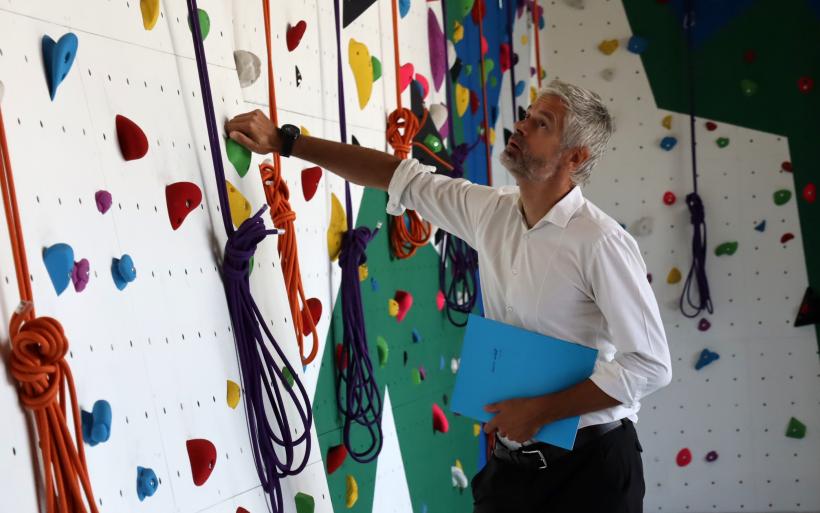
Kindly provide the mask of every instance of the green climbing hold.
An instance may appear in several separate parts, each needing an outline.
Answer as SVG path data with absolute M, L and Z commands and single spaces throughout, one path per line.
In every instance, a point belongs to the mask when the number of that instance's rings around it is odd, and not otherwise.
M 796 418 L 792 417 L 789 422 L 786 432 L 786 436 L 791 438 L 800 439 L 804 438 L 806 433 L 806 426 L 800 421 Z
M 379 362 L 380 367 L 384 367 L 388 360 L 389 351 L 389 347 L 387 341 L 381 336 L 377 336 L 376 343 Z
M 491 88 L 493 88 L 497 86 L 497 79 L 495 75 L 494 75 L 489 78 L 489 84 Z
M 462 0 L 462 18 L 468 15 L 472 9 L 474 2 L 474 0 Z
M 201 29 L 202 41 L 206 39 L 209 33 L 210 27 L 210 20 L 209 16 L 206 11 L 202 9 L 198 9 L 198 14 L 200 29 Z M 189 19 L 189 28 L 193 31 L 190 18 Z
M 294 496 L 296 508 L 297 513 L 314 513 L 315 507 L 315 503 L 314 498 L 310 495 L 300 492 Z
M 721 137 L 715 140 L 718 147 L 723 148 L 727 147 L 728 146 L 730 141 L 727 137 Z
M 293 386 L 294 382 L 294 378 L 287 366 L 283 366 L 282 371 L 282 373 L 286 380 L 289 388 Z
M 790 200 L 792 195 L 791 191 L 786 189 L 782 189 L 775 192 L 773 196 L 774 203 L 779 206 L 786 204 Z
M 439 153 L 442 149 L 442 144 L 440 140 L 437 136 L 431 133 L 425 137 L 424 142 L 425 146 L 435 153 Z
M 738 242 L 734 241 L 732 242 L 726 242 L 719 245 L 715 250 L 715 255 L 718 256 L 727 255 L 731 256 L 735 253 L 738 247 Z
M 420 370 L 415 368 L 411 370 L 411 375 L 413 383 L 413 384 L 417 385 L 421 384 L 422 380 Z
M 464 66 L 465 74 L 466 76 L 470 76 L 472 71 L 472 66 L 471 64 L 467 64 Z
M 757 83 L 749 79 L 745 79 L 740 81 L 740 86 L 743 93 L 746 97 L 750 97 L 757 93 L 758 89 Z
M 252 273 L 254 266 L 254 256 L 251 256 L 250 260 L 249 261 L 249 266 L 248 275 L 249 277 Z
M 490 74 L 494 69 L 494 65 L 495 67 L 494 61 L 491 59 L 486 59 L 485 61 L 484 70 L 485 79 L 486 81 Z
M 375 56 L 371 56 L 372 67 L 373 71 L 373 80 L 374 82 L 380 78 L 382 74 L 382 69 L 381 62 Z
M 251 152 L 246 148 L 232 139 L 227 139 L 226 146 L 226 152 L 229 160 L 233 165 L 240 177 L 244 177 L 247 173 L 249 169 L 251 160 Z

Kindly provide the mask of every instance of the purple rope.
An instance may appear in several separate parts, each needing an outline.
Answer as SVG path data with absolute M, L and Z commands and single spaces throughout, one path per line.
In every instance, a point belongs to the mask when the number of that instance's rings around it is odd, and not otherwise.
M 257 474 L 263 487 L 270 497 L 272 509 L 277 513 L 284 511 L 281 478 L 297 474 L 305 468 L 309 458 L 311 443 L 312 414 L 309 397 L 302 383 L 269 329 L 251 293 L 249 279 L 250 271 L 249 262 L 257 247 L 267 235 L 276 234 L 277 230 L 266 230 L 262 215 L 268 207 L 263 207 L 235 230 L 232 224 L 210 86 L 198 15 L 196 0 L 187 0 L 200 85 L 223 222 L 227 234 L 222 271 L 227 302 L 235 340 L 244 393 L 248 427 Z M 296 438 L 287 414 L 284 400 L 287 395 L 298 413 L 302 434 Z M 273 348 L 284 367 L 280 371 L 280 365 L 268 349 L 268 345 Z M 304 443 L 303 457 L 297 459 L 297 448 Z M 293 386 L 289 385 L 286 371 L 293 380 Z
M 353 209 L 349 182 L 345 181 L 345 201 L 348 229 L 343 238 L 339 261 L 342 272 L 341 296 L 343 327 L 342 356 L 344 363 L 337 361 L 336 386 L 338 408 L 343 417 L 343 443 L 352 459 L 362 464 L 377 459 L 383 445 L 383 435 L 381 421 L 383 406 L 368 347 L 359 276 L 359 266 L 366 262 L 366 247 L 378 231 L 378 227 L 373 231 L 366 227 L 353 228 Z M 341 51 L 341 33 L 339 0 L 334 0 L 334 7 L 337 50 L 338 100 L 341 142 L 346 144 L 347 138 Z M 365 429 L 369 439 L 369 443 L 364 450 L 353 448 L 351 433 L 356 425 Z

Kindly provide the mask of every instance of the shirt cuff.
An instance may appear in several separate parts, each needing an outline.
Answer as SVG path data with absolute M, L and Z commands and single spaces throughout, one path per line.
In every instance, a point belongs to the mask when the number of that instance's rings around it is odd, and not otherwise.
M 592 382 L 608 395 L 619 401 L 627 408 L 633 408 L 640 400 L 646 387 L 647 382 L 647 378 L 630 371 L 614 360 L 609 362 L 597 360 L 594 370 L 590 378 Z
M 406 189 L 412 180 L 421 173 L 428 173 L 434 171 L 435 167 L 422 165 L 415 159 L 405 159 L 397 167 L 392 176 L 388 186 L 388 200 L 386 208 L 386 212 L 391 215 L 397 216 L 403 214 L 406 208 L 403 201 L 403 196 Z

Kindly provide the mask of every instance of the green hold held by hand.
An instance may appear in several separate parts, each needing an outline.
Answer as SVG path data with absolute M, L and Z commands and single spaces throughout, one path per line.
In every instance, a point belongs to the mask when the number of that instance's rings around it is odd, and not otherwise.
M 738 242 L 734 241 L 730 242 L 725 242 L 719 245 L 715 250 L 715 255 L 718 256 L 726 255 L 730 256 L 734 254 L 737 250 L 738 246 Z
M 782 189 L 775 192 L 773 196 L 774 203 L 779 206 L 786 204 L 791 198 L 791 191 L 784 189 Z
M 251 152 L 246 148 L 232 139 L 227 139 L 226 144 L 226 151 L 228 159 L 233 165 L 240 177 L 244 177 L 247 173 L 249 169 L 251 160 Z

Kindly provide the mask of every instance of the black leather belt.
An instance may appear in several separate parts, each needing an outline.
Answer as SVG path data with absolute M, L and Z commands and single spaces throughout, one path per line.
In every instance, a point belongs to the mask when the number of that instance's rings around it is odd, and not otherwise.
M 552 445 L 541 443 L 524 446 L 514 450 L 509 448 L 501 441 L 496 438 L 493 455 L 501 460 L 512 463 L 518 466 L 531 469 L 542 470 L 548 468 L 549 463 L 569 454 L 571 451 Z M 573 450 L 577 450 L 588 443 L 632 421 L 626 419 L 608 423 L 590 426 L 578 430 Z

